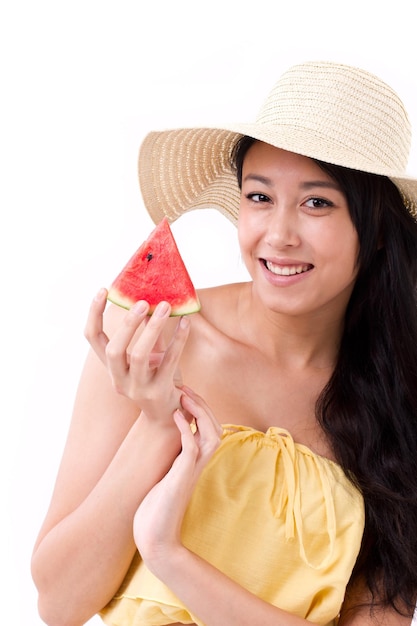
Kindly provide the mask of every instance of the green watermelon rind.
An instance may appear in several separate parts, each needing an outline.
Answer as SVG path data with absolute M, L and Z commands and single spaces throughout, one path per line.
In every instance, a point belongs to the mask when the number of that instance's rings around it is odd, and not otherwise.
M 171 305 L 171 311 L 170 316 L 175 317 L 187 315 L 199 312 L 201 308 L 200 302 L 197 296 L 195 298 L 191 298 L 185 303 L 180 306 Z M 116 289 L 113 287 L 108 290 L 107 300 L 118 306 L 127 310 L 131 309 L 135 302 L 124 296 Z M 151 315 L 154 311 L 158 303 L 150 304 L 150 306 L 148 314 Z

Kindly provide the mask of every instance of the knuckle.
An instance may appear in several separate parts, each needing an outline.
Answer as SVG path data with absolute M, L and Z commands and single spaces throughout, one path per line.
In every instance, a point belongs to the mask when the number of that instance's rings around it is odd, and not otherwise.
M 130 364 L 137 367 L 138 366 L 143 364 L 144 362 L 144 356 L 141 352 L 137 351 L 132 351 L 130 355 Z
M 141 403 L 144 408 L 155 407 L 155 405 L 161 406 L 161 397 L 153 386 L 149 384 L 140 387 L 139 388 L 136 384 L 135 388 L 136 392 L 139 396 L 140 393 Z
M 88 341 L 89 343 L 93 343 L 95 339 L 96 335 L 91 324 L 87 323 L 84 328 L 84 336 Z
M 106 346 L 105 351 L 106 357 L 108 361 L 114 361 L 120 358 L 120 351 L 118 348 L 111 344 L 111 342 Z

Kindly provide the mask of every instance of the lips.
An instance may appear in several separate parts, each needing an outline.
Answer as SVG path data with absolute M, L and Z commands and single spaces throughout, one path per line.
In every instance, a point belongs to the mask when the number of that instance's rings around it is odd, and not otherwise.
M 271 272 L 276 275 L 285 276 L 290 276 L 298 274 L 301 274 L 310 270 L 313 268 L 313 264 L 295 264 L 293 265 L 289 264 L 285 264 L 285 265 L 272 263 L 272 261 L 264 260 L 265 267 Z

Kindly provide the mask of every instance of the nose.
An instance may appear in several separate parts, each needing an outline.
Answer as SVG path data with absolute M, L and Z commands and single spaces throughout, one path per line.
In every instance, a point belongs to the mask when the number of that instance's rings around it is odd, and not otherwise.
M 276 207 L 270 214 L 265 239 L 266 243 L 272 248 L 277 249 L 288 247 L 294 247 L 300 244 L 300 236 L 296 212 L 293 207 L 287 205 Z

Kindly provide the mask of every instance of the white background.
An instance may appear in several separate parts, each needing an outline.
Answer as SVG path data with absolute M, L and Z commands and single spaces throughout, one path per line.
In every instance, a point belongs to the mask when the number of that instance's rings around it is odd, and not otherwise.
M 1 331 L 1 452 L 2 506 L 1 557 L 2 623 L 12 626 L 40 626 L 29 565 L 32 546 L 48 505 L 71 414 L 72 401 L 87 348 L 82 332 L 90 300 L 101 285 L 107 286 L 154 226 L 143 208 L 137 183 L 136 164 L 139 144 L 148 130 L 231 121 L 252 121 L 272 85 L 289 65 L 306 60 L 333 60 L 360 65 L 387 80 L 402 96 L 417 134 L 417 109 L 415 31 L 412 0 L 343 2 L 302 0 L 284 3 L 277 0 L 229 1 L 156 0 L 148 1 L 74 0 L 70 2 L 5 0 L 0 11 L 0 179 Z M 244 278 L 233 227 L 221 216 L 208 211 L 184 216 L 172 229 L 196 287 Z M 415 137 L 409 171 L 417 175 L 416 144 Z

